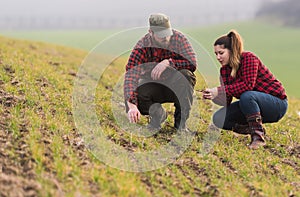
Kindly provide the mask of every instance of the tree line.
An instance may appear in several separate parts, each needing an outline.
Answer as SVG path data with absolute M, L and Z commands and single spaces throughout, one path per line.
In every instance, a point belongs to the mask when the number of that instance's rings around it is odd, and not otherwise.
M 275 22 L 288 26 L 293 26 L 300 27 L 300 1 L 298 0 L 287 0 L 283 1 L 264 4 L 261 8 L 257 13 L 258 18 L 264 18 L 273 22 Z

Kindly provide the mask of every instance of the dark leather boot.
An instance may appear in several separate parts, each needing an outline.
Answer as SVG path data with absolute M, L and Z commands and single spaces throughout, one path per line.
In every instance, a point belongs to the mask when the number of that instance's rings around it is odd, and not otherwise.
M 263 127 L 262 122 L 262 118 L 260 114 L 261 113 L 257 113 L 247 117 L 247 122 L 248 122 L 251 133 L 251 141 L 249 145 L 249 148 L 252 149 L 257 149 L 262 146 L 265 146 L 266 144 L 264 136 L 265 136 L 265 130 Z
M 249 144 L 249 148 L 252 149 L 257 149 L 262 146 L 265 146 L 266 144 L 264 136 L 265 136 L 265 132 L 263 130 L 263 132 L 256 130 L 254 134 L 251 134 L 251 143 Z
M 177 108 L 175 109 L 174 118 L 174 126 L 176 130 L 186 130 L 187 128 L 186 122 L 189 116 L 189 110 L 184 109 L 181 114 L 181 110 Z
M 149 110 L 150 120 L 149 124 L 147 126 L 148 129 L 151 130 L 157 130 L 161 129 L 161 124 L 166 120 L 167 116 L 167 114 L 163 107 L 158 103 L 156 103 L 152 105 Z

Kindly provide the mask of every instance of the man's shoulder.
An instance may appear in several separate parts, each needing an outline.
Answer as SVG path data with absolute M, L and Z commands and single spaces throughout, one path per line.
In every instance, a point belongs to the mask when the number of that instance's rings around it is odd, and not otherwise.
M 172 29 L 173 33 L 174 38 L 175 37 L 184 38 L 187 36 L 183 35 L 185 34 L 180 31 L 175 29 Z
M 141 38 L 140 39 L 137 43 L 135 47 L 136 48 L 142 48 L 151 46 L 151 37 L 149 33 L 146 34 Z

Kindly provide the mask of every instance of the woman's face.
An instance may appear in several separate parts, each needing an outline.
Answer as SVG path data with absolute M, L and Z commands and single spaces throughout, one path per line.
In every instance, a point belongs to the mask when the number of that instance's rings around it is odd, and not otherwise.
M 217 60 L 219 61 L 222 66 L 225 66 L 229 64 L 230 50 L 226 48 L 224 48 L 224 45 L 217 45 L 213 47 L 215 48 L 214 49 Z

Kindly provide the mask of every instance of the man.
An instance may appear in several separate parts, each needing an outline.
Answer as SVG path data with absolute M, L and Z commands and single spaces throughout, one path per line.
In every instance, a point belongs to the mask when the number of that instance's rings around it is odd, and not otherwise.
M 171 28 L 169 17 L 159 13 L 150 15 L 149 20 L 149 32 L 142 38 L 138 42 L 132 51 L 126 66 L 126 71 L 124 83 L 124 94 L 127 114 L 128 118 L 131 123 L 137 123 L 142 115 L 150 115 L 150 121 L 148 127 L 150 130 L 154 129 L 156 130 L 161 128 L 161 123 L 166 119 L 167 115 L 161 104 L 169 102 L 174 103 L 175 108 L 174 119 L 174 127 L 179 130 L 186 130 L 186 120 L 188 119 L 193 99 L 194 86 L 196 82 L 196 78 L 193 72 L 195 71 L 197 66 L 195 53 L 186 37 L 181 33 Z

